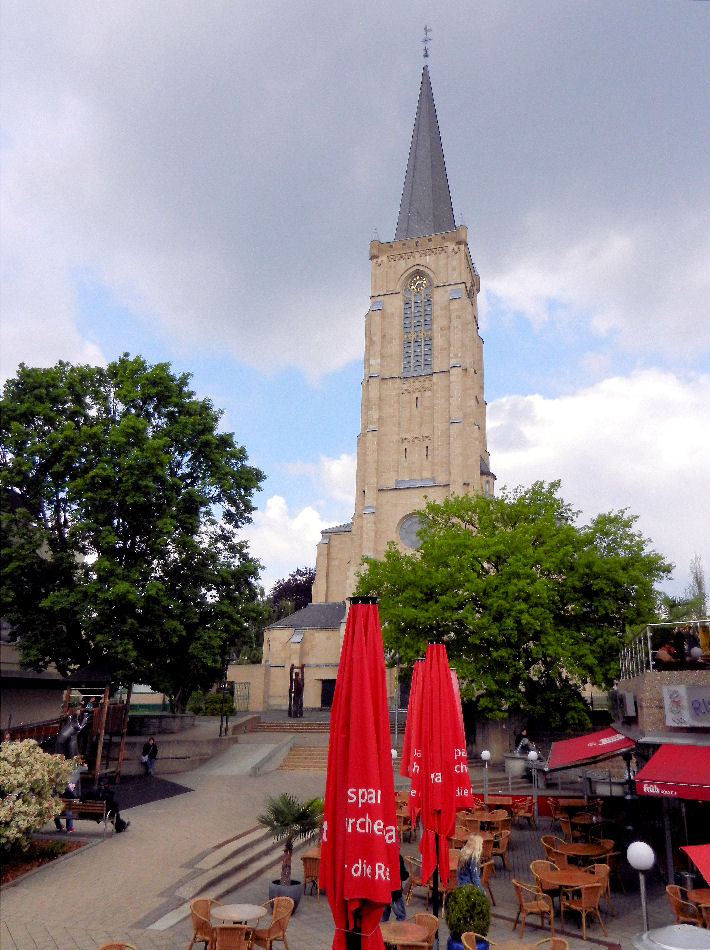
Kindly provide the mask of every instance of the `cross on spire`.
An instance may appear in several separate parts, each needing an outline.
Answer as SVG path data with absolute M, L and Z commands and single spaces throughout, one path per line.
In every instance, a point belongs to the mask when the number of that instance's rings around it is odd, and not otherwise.
M 422 41 L 424 47 L 423 55 L 424 59 L 429 58 L 429 54 L 428 45 L 431 41 L 430 35 L 432 31 L 426 24 L 424 27 L 424 38 Z

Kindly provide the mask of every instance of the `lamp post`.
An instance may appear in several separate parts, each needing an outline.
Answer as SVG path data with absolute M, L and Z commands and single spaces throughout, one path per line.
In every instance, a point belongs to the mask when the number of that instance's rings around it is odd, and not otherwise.
M 627 859 L 630 865 L 639 872 L 640 888 L 644 933 L 649 930 L 648 912 L 647 909 L 645 887 L 645 872 L 651 869 L 654 863 L 655 857 L 653 850 L 648 844 L 642 841 L 634 841 L 628 846 L 627 853 Z
M 539 756 L 537 751 L 533 749 L 528 752 L 527 757 L 531 767 L 533 790 L 533 798 L 534 800 L 533 811 L 535 822 L 538 818 L 538 797 L 537 774 L 537 763 Z
M 483 760 L 485 768 L 484 771 L 484 803 L 487 804 L 488 790 L 488 763 L 491 758 L 491 754 L 489 750 L 483 750 L 481 753 L 481 759 Z

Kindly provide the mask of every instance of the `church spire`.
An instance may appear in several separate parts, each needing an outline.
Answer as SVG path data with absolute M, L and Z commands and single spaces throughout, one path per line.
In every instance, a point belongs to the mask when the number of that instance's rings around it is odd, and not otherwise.
M 455 227 L 454 217 L 437 117 L 428 69 L 427 64 L 423 68 L 420 92 L 396 230 L 395 240 L 399 240 L 452 231 Z

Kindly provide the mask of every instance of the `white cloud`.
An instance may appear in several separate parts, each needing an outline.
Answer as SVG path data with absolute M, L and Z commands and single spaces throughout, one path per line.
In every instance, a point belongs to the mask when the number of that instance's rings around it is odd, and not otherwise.
M 260 580 L 267 594 L 277 580 L 288 575 L 299 566 L 315 566 L 316 546 L 320 538 L 320 531 L 327 526 L 314 507 L 308 505 L 293 515 L 289 510 L 285 499 L 277 494 L 267 499 L 263 508 L 254 513 L 253 522 L 243 530 L 242 535 L 249 543 L 251 554 L 262 562 L 265 569 Z
M 326 495 L 328 499 L 346 506 L 346 510 L 353 505 L 355 487 L 356 453 L 342 453 L 339 457 L 333 458 L 321 455 L 317 463 L 296 462 L 287 464 L 285 468 L 291 475 L 309 475 L 317 491 Z
M 684 379 L 666 371 L 637 371 L 627 378 L 613 377 L 568 396 L 550 399 L 537 395 L 507 397 L 493 402 L 488 406 L 488 444 L 499 485 L 527 485 L 536 480 L 562 479 L 562 496 L 587 519 L 599 512 L 627 508 L 639 517 L 638 529 L 653 542 L 652 546 L 676 565 L 672 588 L 681 591 L 687 583 L 689 562 L 694 553 L 701 554 L 706 571 L 710 569 L 710 481 L 710 375 L 695 375 Z

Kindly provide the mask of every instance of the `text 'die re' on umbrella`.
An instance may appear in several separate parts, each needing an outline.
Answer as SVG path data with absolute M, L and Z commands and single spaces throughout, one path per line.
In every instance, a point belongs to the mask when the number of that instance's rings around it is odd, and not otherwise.
M 377 605 L 372 598 L 353 598 L 349 609 L 337 677 L 331 716 L 319 884 L 326 892 L 335 923 L 333 950 L 378 950 L 384 946 L 378 924 L 384 906 L 390 903 L 392 890 L 400 889 L 399 862 L 384 655 Z

